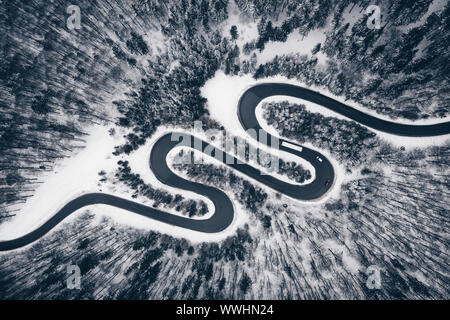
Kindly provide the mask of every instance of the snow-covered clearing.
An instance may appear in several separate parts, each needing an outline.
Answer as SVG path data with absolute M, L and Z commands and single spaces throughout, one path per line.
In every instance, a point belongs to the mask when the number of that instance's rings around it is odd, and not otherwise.
M 413 28 L 423 26 L 430 15 L 434 13 L 438 14 L 445 8 L 447 1 L 445 0 L 434 0 L 430 5 L 428 8 L 427 12 L 417 21 L 408 25 L 399 27 L 400 30 L 405 31 L 409 30 Z
M 267 63 L 277 56 L 299 53 L 312 57 L 312 49 L 319 43 L 323 43 L 326 38 L 326 28 L 311 30 L 306 37 L 302 35 L 296 30 L 289 34 L 285 42 L 274 41 L 270 41 L 266 43 L 264 48 L 261 52 L 257 50 L 255 52 L 257 59 L 257 65 Z M 258 39 L 257 22 L 241 14 L 240 11 L 234 1 L 231 1 L 228 7 L 229 17 L 224 23 L 221 29 L 222 36 L 226 37 L 230 37 L 230 30 L 233 25 L 237 26 L 238 33 L 238 37 L 235 43 L 239 48 L 242 54 L 244 45 Z M 320 50 L 316 55 L 320 64 L 325 64 L 328 59 Z
M 363 17 L 366 12 L 367 7 L 362 7 L 358 4 L 354 5 L 355 4 L 349 4 L 344 10 L 342 13 L 342 21 L 340 25 L 345 26 L 348 22 L 349 26 L 347 30 L 347 34 L 351 34 L 350 33 L 355 23 L 362 17 Z
M 241 14 L 239 9 L 234 1 L 230 1 L 228 5 L 228 9 L 229 15 L 228 19 L 224 22 L 221 29 L 221 33 L 223 37 L 230 37 L 230 29 L 234 24 L 237 28 L 238 34 L 238 38 L 236 39 L 236 43 L 242 53 L 243 47 L 246 43 L 258 39 L 257 22 Z
M 16 238 L 25 234 L 35 229 L 44 223 L 69 201 L 85 193 L 102 191 L 99 185 L 99 177 L 98 173 L 102 170 L 107 171 L 113 169 L 117 160 L 112 154 L 115 145 L 121 142 L 108 133 L 108 127 L 100 126 L 94 126 L 87 130 L 86 147 L 73 156 L 59 160 L 55 165 L 53 172 L 46 173 L 43 177 L 39 177 L 43 182 L 34 192 L 33 196 L 29 198 L 17 214 L 13 219 L 0 225 L 0 238 L 3 240 Z
M 313 48 L 319 43 L 323 43 L 326 40 L 325 29 L 317 29 L 309 32 L 307 36 L 302 35 L 296 31 L 290 33 L 286 41 L 282 42 L 276 41 L 277 42 L 270 41 L 266 43 L 263 52 L 256 51 L 258 65 L 267 63 L 274 59 L 277 56 L 293 54 L 297 54 L 297 53 L 311 57 Z M 320 64 L 325 64 L 328 59 L 320 50 L 316 55 Z

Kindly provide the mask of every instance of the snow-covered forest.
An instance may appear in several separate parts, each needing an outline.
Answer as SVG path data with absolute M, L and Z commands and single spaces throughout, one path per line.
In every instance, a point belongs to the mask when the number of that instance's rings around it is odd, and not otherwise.
M 392 121 L 442 121 L 449 118 L 450 86 L 450 2 L 439 0 L 401 1 L 375 0 L 382 13 L 380 29 L 366 26 L 372 15 L 365 10 L 373 1 L 339 0 L 82 0 L 75 3 L 80 9 L 80 28 L 69 29 L 67 7 L 73 4 L 67 0 L 7 0 L 0 7 L 0 188 L 0 225 L 10 227 L 18 217 L 32 216 L 34 211 L 24 212 L 23 208 L 48 177 L 64 169 L 59 165 L 85 149 L 91 127 L 107 127 L 115 145 L 108 153 L 109 162 L 92 179 L 96 191 L 112 190 L 165 211 L 191 218 L 204 218 L 213 210 L 204 199 L 153 184 L 133 164 L 136 155 L 161 130 L 173 128 L 192 132 L 195 121 L 202 121 L 203 130 L 214 129 L 225 134 L 231 125 L 211 110 L 213 96 L 206 99 L 201 88 L 218 74 L 255 81 L 271 78 L 286 79 L 336 97 Z M 32 245 L 16 251 L 0 253 L 0 299 L 448 299 L 450 295 L 449 275 L 450 139 L 417 147 L 399 146 L 359 123 L 311 111 L 304 104 L 281 100 L 262 104 L 264 121 L 278 136 L 325 151 L 337 166 L 339 178 L 328 195 L 317 202 L 301 202 L 278 193 L 216 161 L 199 164 L 172 165 L 172 170 L 184 178 L 222 189 L 232 200 L 239 218 L 223 239 L 208 241 L 150 228 L 136 228 L 99 213 L 96 206 L 85 208 Z M 307 182 L 313 174 L 305 164 L 282 158 L 278 174 L 297 183 Z M 66 288 L 67 265 L 79 265 L 82 274 L 80 291 Z M 381 287 L 374 289 L 367 285 L 370 265 L 380 269 Z M 48 198 L 58 197 L 58 187 Z M 141 165 L 149 170 L 147 157 Z

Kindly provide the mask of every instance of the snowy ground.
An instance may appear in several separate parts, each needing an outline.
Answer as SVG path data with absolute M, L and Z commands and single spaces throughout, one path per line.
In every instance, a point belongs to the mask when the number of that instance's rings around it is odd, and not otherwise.
M 352 4 L 347 6 L 344 10 L 342 14 L 342 20 L 341 25 L 344 26 L 348 23 L 349 25 L 347 32 L 349 34 L 353 27 L 356 22 L 364 15 L 367 8 L 368 7 L 362 7 L 357 4 L 355 5 Z
M 257 39 L 258 35 L 257 26 L 257 22 L 249 18 L 242 15 L 234 1 L 230 1 L 228 7 L 229 17 L 224 23 L 221 29 L 221 33 L 223 37 L 230 37 L 230 30 L 233 25 L 237 26 L 238 34 L 238 39 L 236 40 L 236 44 L 242 53 L 243 47 L 246 43 Z
M 423 26 L 426 22 L 426 21 L 431 14 L 435 13 L 437 14 L 445 8 L 446 2 L 448 0 L 434 0 L 430 5 L 426 13 L 417 21 L 408 25 L 399 27 L 400 30 L 404 31 L 409 30 L 413 28 Z
M 46 221 L 59 209 L 69 201 L 84 193 L 101 191 L 98 185 L 99 177 L 98 173 L 102 170 L 111 170 L 115 165 L 116 160 L 112 154 L 115 145 L 121 141 L 108 134 L 108 127 L 98 126 L 94 126 L 87 130 L 89 135 L 86 139 L 86 147 L 71 157 L 62 159 L 56 163 L 54 171 L 46 174 L 40 178 L 43 182 L 34 192 L 33 196 L 29 198 L 14 218 L 10 221 L 0 225 L 0 238 L 3 240 L 16 238 L 29 232 L 35 229 Z
M 319 43 L 323 43 L 326 38 L 325 33 L 327 28 L 323 28 L 310 31 L 307 36 L 302 36 L 296 31 L 289 34 L 286 42 L 270 41 L 265 44 L 264 50 L 255 52 L 257 59 L 257 65 L 266 63 L 270 61 L 278 55 L 299 53 L 312 57 L 312 49 Z M 242 54 L 244 45 L 258 39 L 257 22 L 249 18 L 242 15 L 234 2 L 230 2 L 228 7 L 229 17 L 223 25 L 221 34 L 226 37 L 230 37 L 230 30 L 233 25 L 237 26 L 239 36 L 236 42 Z M 328 59 L 322 52 L 318 52 L 316 55 L 320 64 L 325 64 Z
M 302 54 L 311 57 L 312 55 L 312 50 L 318 43 L 322 43 L 326 40 L 325 29 L 317 29 L 309 32 L 307 36 L 302 36 L 297 31 L 291 32 L 285 42 L 276 42 L 270 41 L 266 43 L 263 51 L 261 52 L 257 51 L 257 64 L 264 64 L 271 61 L 277 56 L 293 54 Z M 325 64 L 329 59 L 320 51 L 316 54 L 319 64 Z

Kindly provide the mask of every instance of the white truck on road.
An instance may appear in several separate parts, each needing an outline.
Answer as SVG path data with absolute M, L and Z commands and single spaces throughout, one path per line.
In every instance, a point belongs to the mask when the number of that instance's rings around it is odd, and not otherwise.
M 285 141 L 282 141 L 281 144 L 283 146 L 291 149 L 296 150 L 300 152 L 302 152 L 302 147 Z

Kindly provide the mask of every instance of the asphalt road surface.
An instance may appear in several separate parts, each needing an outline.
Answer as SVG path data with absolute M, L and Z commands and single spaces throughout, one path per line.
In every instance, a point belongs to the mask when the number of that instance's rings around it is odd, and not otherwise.
M 277 179 L 270 175 L 263 174 L 257 169 L 249 165 L 239 162 L 232 155 L 228 155 L 193 136 L 187 134 L 175 132 L 163 136 L 157 140 L 152 149 L 149 164 L 155 175 L 162 183 L 174 187 L 194 192 L 207 197 L 213 202 L 215 209 L 214 213 L 207 219 L 192 219 L 175 215 L 125 199 L 111 195 L 99 193 L 91 193 L 83 195 L 69 202 L 46 222 L 35 230 L 19 238 L 0 242 L 0 251 L 13 250 L 31 244 L 46 234 L 65 218 L 79 209 L 93 204 L 103 204 L 127 210 L 149 218 L 183 228 L 208 233 L 216 233 L 224 230 L 233 222 L 234 210 L 232 202 L 224 192 L 216 188 L 183 179 L 171 171 L 167 165 L 166 158 L 169 151 L 180 144 L 187 146 L 201 146 L 202 151 L 208 150 L 207 154 L 215 157 L 224 161 L 228 156 L 227 165 L 281 193 L 299 200 L 312 200 L 322 197 L 330 188 L 334 180 L 334 170 L 328 159 L 318 152 L 291 142 L 292 148 L 285 145 L 286 140 L 271 136 L 260 127 L 255 115 L 255 107 L 265 98 L 276 95 L 290 96 L 300 98 L 323 106 L 362 124 L 377 130 L 401 136 L 421 137 L 436 136 L 450 133 L 450 122 L 431 125 L 405 125 L 378 119 L 316 92 L 300 87 L 288 84 L 270 83 L 257 85 L 248 89 L 242 96 L 239 102 L 238 111 L 239 120 L 244 129 L 255 129 L 257 133 L 256 139 L 263 134 L 267 135 L 267 144 L 270 148 L 271 139 L 279 142 L 279 149 L 303 158 L 310 162 L 315 168 L 315 178 L 311 183 L 303 185 L 291 184 Z

